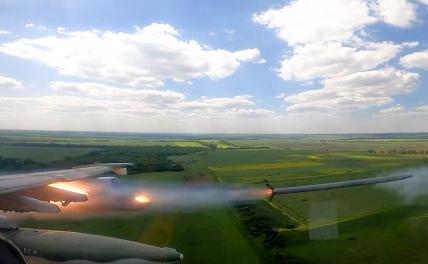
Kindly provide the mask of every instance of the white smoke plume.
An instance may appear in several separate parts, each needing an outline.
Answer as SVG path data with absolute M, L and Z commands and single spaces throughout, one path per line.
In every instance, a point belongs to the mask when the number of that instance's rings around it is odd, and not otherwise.
M 405 180 L 376 185 L 380 188 L 385 188 L 393 191 L 403 198 L 405 203 L 413 203 L 417 199 L 423 196 L 428 195 L 428 166 L 421 166 L 408 169 L 391 172 L 390 175 L 399 175 L 403 174 L 413 175 L 413 177 Z

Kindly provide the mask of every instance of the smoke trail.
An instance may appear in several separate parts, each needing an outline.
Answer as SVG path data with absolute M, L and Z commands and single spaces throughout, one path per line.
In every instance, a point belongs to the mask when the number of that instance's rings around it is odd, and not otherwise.
M 185 185 L 146 185 L 139 187 L 123 185 L 113 191 L 113 195 L 117 197 L 131 197 L 142 205 L 146 204 L 152 207 L 159 208 L 177 207 L 184 208 L 194 208 L 220 206 L 224 206 L 229 204 L 244 203 L 255 201 L 268 197 L 268 188 L 242 188 L 219 185 L 211 184 L 187 184 Z M 121 201 L 130 202 L 126 198 Z
M 425 195 L 428 195 L 428 166 L 422 166 L 403 170 L 395 171 L 389 174 L 392 175 L 409 174 L 414 176 L 412 178 L 401 181 L 393 182 L 377 185 L 380 188 L 385 188 L 393 191 L 403 198 L 405 203 L 412 203 L 417 199 Z
M 57 214 L 42 214 L 33 212 L 21 213 L 15 213 L 11 212 L 3 214 L 15 219 L 25 219 L 29 218 L 40 219 L 56 219 L 60 218 L 79 219 L 89 217 L 98 217 L 101 215 L 121 216 L 125 210 L 127 216 L 131 213 L 152 212 L 160 212 L 169 211 L 172 209 L 180 209 L 181 212 L 190 212 L 194 210 L 199 209 L 228 206 L 233 204 L 250 203 L 269 197 L 270 191 L 267 187 L 233 187 L 215 184 L 167 184 L 157 185 L 141 183 L 123 183 L 113 188 L 106 188 L 105 183 L 94 181 L 87 185 L 91 190 L 88 195 L 88 201 L 84 202 L 72 202 L 64 208 L 60 203 L 54 203 L 61 208 L 61 213 Z M 137 201 L 136 197 L 145 198 Z
M 137 211 L 144 211 L 151 210 L 162 211 L 177 208 L 187 210 L 216 207 L 222 207 L 234 204 L 247 203 L 254 202 L 269 197 L 270 189 L 263 187 L 234 187 L 222 185 L 205 183 L 206 184 L 163 184 L 159 185 L 139 183 L 122 183 L 112 188 L 106 188 L 103 183 L 93 182 L 89 188 L 88 201 L 80 203 L 71 203 L 66 207 L 61 207 L 62 213 L 70 213 L 77 212 L 81 214 L 90 214 L 96 212 Z

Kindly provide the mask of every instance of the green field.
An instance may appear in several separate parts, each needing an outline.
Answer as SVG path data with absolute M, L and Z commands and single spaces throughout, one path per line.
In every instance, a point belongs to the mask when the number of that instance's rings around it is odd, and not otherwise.
M 107 235 L 163 246 L 174 247 L 185 254 L 185 263 L 426 263 L 428 256 L 428 188 L 413 200 L 407 201 L 394 189 L 378 186 L 362 186 L 353 188 L 278 196 L 272 202 L 264 201 L 248 206 L 217 208 L 199 208 L 191 210 L 173 209 L 166 212 L 148 211 L 99 215 L 81 218 L 63 216 L 57 219 L 20 216 L 19 220 L 22 226 L 76 231 Z M 180 155 L 172 155 L 167 158 L 183 166 L 183 171 L 161 171 L 128 175 L 122 179 L 139 184 L 160 183 L 217 182 L 247 186 L 264 186 L 266 181 L 275 186 L 292 186 L 339 181 L 402 173 L 407 168 L 423 168 L 428 165 L 428 142 L 426 134 L 365 135 L 242 136 L 202 138 L 182 136 L 157 138 L 134 135 L 91 135 L 86 139 L 84 135 L 2 132 L 0 144 L 0 156 L 14 158 L 28 158 L 44 162 L 60 160 L 67 156 L 82 157 L 93 149 L 86 145 L 96 145 L 97 150 L 104 147 L 129 146 L 137 147 L 166 145 L 188 151 Z M 34 144 L 66 144 L 67 139 L 71 146 L 40 147 Z
M 173 143 L 176 143 L 174 144 L 180 147 L 205 147 L 205 146 L 198 142 L 194 141 L 177 141 Z

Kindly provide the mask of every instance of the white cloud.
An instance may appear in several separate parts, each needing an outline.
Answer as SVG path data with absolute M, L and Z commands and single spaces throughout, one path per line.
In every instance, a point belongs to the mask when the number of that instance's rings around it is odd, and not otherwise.
M 417 6 L 406 0 L 377 0 L 373 7 L 374 10 L 378 15 L 385 23 L 393 25 L 399 27 L 411 27 L 412 23 L 416 21 L 416 7 Z
M 94 30 L 88 31 L 64 32 L 57 36 L 51 36 L 33 39 L 21 39 L 17 41 L 4 44 L 0 46 L 0 52 L 26 59 L 34 60 L 57 70 L 62 74 L 87 79 L 94 79 L 151 87 L 161 87 L 165 80 L 186 81 L 206 77 L 215 80 L 224 78 L 234 73 L 239 67 L 242 62 L 263 63 L 259 50 L 255 49 L 240 50 L 235 52 L 221 49 L 213 49 L 203 45 L 194 40 L 182 40 L 178 31 L 168 24 L 152 24 L 142 28 L 138 28 L 134 33 L 115 32 Z
M 424 4 L 428 5 L 428 0 L 419 0 L 419 2 Z
M 23 88 L 23 84 L 19 81 L 13 78 L 4 76 L 0 76 L 0 89 L 21 89 Z
M 220 133 L 231 133 L 235 132 L 246 133 L 318 133 L 375 132 L 420 131 L 428 127 L 426 122 L 428 107 L 422 105 L 417 109 L 411 111 L 396 113 L 382 113 L 378 116 L 366 117 L 357 117 L 346 115 L 333 115 L 321 112 L 316 113 L 316 118 L 310 113 L 289 114 L 281 116 L 270 110 L 257 107 L 255 98 L 245 95 L 241 95 L 230 97 L 189 99 L 179 92 L 154 90 L 135 90 L 127 88 L 121 88 L 94 83 L 80 83 L 52 82 L 51 87 L 57 95 L 26 97 L 0 97 L 0 128 L 68 130 L 160 132 L 161 131 L 195 133 L 199 132 Z M 365 84 L 355 76 L 345 81 L 357 87 L 356 83 Z M 185 102 L 204 104 L 203 108 L 187 108 Z M 399 84 L 388 83 L 384 85 L 398 87 Z M 399 92 L 394 87 L 390 93 Z M 332 83 L 342 83 L 337 80 Z
M 66 33 L 65 28 L 64 27 L 60 27 L 60 26 L 56 28 L 56 31 L 59 33 Z
M 28 22 L 25 26 L 25 28 L 31 28 L 35 27 L 35 24 L 31 22 L 29 24 Z
M 355 32 L 362 29 L 367 25 L 375 23 L 378 19 L 371 15 L 369 7 L 366 1 L 360 0 L 329 0 L 325 1 L 313 0 L 297 0 L 292 2 L 279 9 L 271 9 L 257 14 L 253 14 L 253 20 L 258 23 L 267 27 L 275 30 L 278 36 L 292 46 L 299 44 L 303 44 L 321 41 L 346 41 L 353 37 Z
M 278 76 L 283 79 L 297 81 L 306 86 L 319 83 L 321 88 L 303 91 L 298 93 L 276 96 L 285 101 L 288 115 L 305 114 L 309 112 L 320 111 L 337 114 L 341 111 L 352 112 L 375 106 L 381 106 L 392 103 L 394 96 L 411 92 L 415 86 L 419 77 L 416 73 L 398 70 L 390 66 L 392 59 L 396 58 L 403 49 L 418 46 L 419 42 L 407 42 L 398 44 L 388 41 L 377 42 L 372 35 L 369 26 L 378 23 L 384 23 L 399 27 L 409 27 L 417 21 L 415 5 L 406 0 L 329 0 L 325 1 L 311 0 L 295 0 L 287 2 L 282 8 L 272 8 L 264 12 L 253 14 L 253 21 L 274 30 L 279 38 L 288 44 L 288 50 L 281 60 L 278 69 Z
M 278 99 L 282 99 L 285 98 L 287 94 L 285 93 L 281 93 L 275 97 Z
M 404 67 L 409 68 L 421 68 L 427 70 L 428 70 L 428 49 L 424 51 L 411 53 L 400 58 L 400 62 Z
M 204 98 L 197 100 L 188 101 L 177 104 L 178 107 L 184 109 L 202 109 L 223 108 L 229 108 L 244 107 L 251 106 L 255 104 L 253 100 L 252 101 L 252 96 L 246 95 L 241 96 L 228 97 L 216 98 Z
M 264 109 L 248 109 L 238 108 L 234 108 L 229 112 L 232 114 L 239 117 L 246 118 L 255 118 L 272 116 L 276 113 L 272 111 Z
M 415 5 L 405 0 L 329 0 L 325 1 L 311 0 L 297 0 L 287 3 L 284 7 L 277 9 L 272 9 L 253 15 L 253 21 L 275 30 L 279 38 L 285 41 L 291 47 L 291 51 L 281 59 L 278 75 L 285 80 L 307 81 L 319 78 L 326 78 L 361 71 L 372 70 L 390 61 L 404 48 L 410 48 L 416 46 L 418 42 L 408 42 L 400 44 L 396 44 L 387 41 L 377 42 L 370 40 L 370 35 L 365 28 L 369 25 L 380 22 L 384 22 L 401 27 L 409 27 L 416 19 Z
M 350 111 L 368 108 L 374 106 L 381 106 L 393 102 L 392 96 L 411 92 L 419 78 L 419 74 L 397 70 L 393 68 L 387 68 L 383 69 L 353 73 L 348 75 L 333 77 L 322 81 L 323 87 L 320 89 L 306 91 L 284 97 L 284 101 L 289 104 L 287 111 L 315 111 L 319 110 L 324 111 L 333 111 L 343 110 Z
M 4 30 L 0 30 L 0 35 L 7 35 L 13 33 L 10 31 Z
M 293 80 L 304 81 L 324 77 L 328 77 L 360 71 L 370 70 L 392 59 L 401 51 L 402 47 L 409 44 L 399 45 L 389 42 L 371 43 L 364 43 L 364 47 L 354 47 L 346 46 L 340 43 L 335 42 L 325 43 L 318 42 L 296 47 L 290 57 L 285 57 L 281 62 L 281 66 L 279 70 L 279 76 L 285 80 Z
M 203 98 L 192 100 L 188 100 L 185 94 L 170 90 L 147 89 L 141 90 L 126 88 L 121 88 L 95 83 L 63 82 L 52 82 L 50 88 L 62 96 L 81 98 L 102 101 L 110 100 L 113 102 L 123 102 L 125 105 L 127 101 L 131 105 L 141 108 L 156 108 L 157 110 L 192 111 L 210 110 L 219 111 L 231 111 L 231 109 L 240 110 L 250 110 L 246 108 L 256 105 L 251 95 L 241 95 L 230 97 Z
M 129 100 L 143 102 L 147 104 L 161 104 L 174 103 L 182 101 L 187 97 L 182 93 L 169 90 L 154 90 L 152 89 L 138 90 L 126 88 L 119 88 L 96 83 L 61 82 L 51 82 L 50 88 L 58 92 L 90 97 L 97 99 Z
M 277 9 L 269 9 L 258 14 L 253 14 L 253 21 L 267 27 L 275 30 L 278 37 L 287 42 L 289 46 L 293 46 L 321 41 L 324 42 L 346 42 L 354 38 L 358 35 L 363 36 L 367 34 L 362 30 L 367 26 L 378 22 L 382 22 L 399 27 L 408 27 L 417 20 L 416 15 L 416 5 L 413 4 L 406 0 L 327 0 L 323 1 L 315 0 L 297 0 L 288 2 L 284 7 Z
M 404 48 L 410 48 L 416 46 L 418 42 L 407 42 L 400 44 L 396 44 L 387 41 L 377 42 L 370 41 L 370 34 L 364 30 L 366 26 L 383 21 L 396 26 L 407 27 L 416 20 L 415 5 L 403 0 L 329 0 L 325 1 L 311 0 L 295 0 L 278 9 L 270 9 L 259 14 L 253 14 L 253 21 L 275 30 L 279 38 L 285 41 L 291 48 L 291 52 L 283 57 L 277 74 L 284 80 L 305 81 L 320 78 L 327 78 L 333 76 L 374 69 L 391 60 Z
M 380 109 L 380 113 L 383 114 L 390 114 L 405 113 L 406 111 L 406 110 L 402 105 L 398 104 L 381 110 Z
M 52 30 L 42 25 L 37 25 L 31 22 L 29 24 L 28 22 L 25 26 L 26 29 L 35 29 L 41 31 L 51 32 Z
M 189 100 L 185 94 L 176 91 L 147 89 L 141 90 L 126 88 L 122 88 L 95 83 L 61 82 L 52 82 L 50 87 L 57 95 L 51 96 L 24 98 L 12 98 L 11 100 L 17 104 L 24 100 L 32 100 L 31 106 L 24 107 L 19 106 L 20 111 L 31 108 L 31 112 L 39 111 L 58 114 L 76 112 L 76 113 L 99 114 L 113 116 L 121 116 L 146 117 L 148 114 L 152 118 L 169 116 L 169 118 L 186 118 L 186 116 L 202 119 L 211 119 L 216 120 L 236 118 L 259 118 L 268 116 L 272 116 L 274 112 L 256 107 L 256 101 L 251 95 L 240 95 L 229 97 L 216 97 L 212 98 L 202 97 L 198 99 Z M 3 109 L 19 109 L 5 103 Z
M 418 106 L 415 110 L 420 112 L 424 112 L 428 113 L 428 105 L 420 105 L 422 106 Z
M 67 130 L 114 131 L 147 132 L 156 132 L 163 131 L 179 133 L 306 133 L 351 133 L 374 132 L 416 132 L 428 130 L 428 111 L 415 113 L 386 114 L 370 116 L 355 116 L 347 115 L 337 116 L 324 113 L 303 113 L 296 115 L 279 116 L 275 114 L 262 114 L 255 117 L 251 114 L 247 115 L 234 110 L 223 112 L 213 110 L 202 112 L 183 113 L 170 110 L 161 112 L 157 110 L 144 108 L 135 108 L 120 102 L 89 100 L 84 100 L 62 96 L 53 97 L 21 98 L 8 98 L 0 97 L 0 129 L 34 129 Z M 256 112 L 259 110 L 255 109 L 250 111 Z M 243 113 L 247 110 L 239 110 Z
M 261 58 L 261 55 L 259 50 L 257 49 L 245 49 L 247 50 L 243 50 L 237 51 L 234 53 L 237 60 L 241 61 L 245 61 L 250 62 L 257 63 L 261 64 L 266 62 L 265 60 Z
M 64 96 L 36 96 L 32 97 L 1 97 L 0 100 L 3 109 L 8 109 L 9 112 L 13 112 L 25 115 L 39 115 L 48 113 L 50 114 L 55 113 L 59 114 L 70 113 L 74 113 L 79 114 L 88 112 L 95 112 L 100 113 L 104 112 L 109 108 L 101 101 L 95 100 L 91 100 L 84 98 Z
M 426 116 L 428 113 L 428 105 L 426 104 L 420 105 L 416 107 L 412 108 L 408 108 L 408 109 L 399 104 L 395 105 L 384 109 L 381 109 L 379 112 L 380 115 L 398 115 L 410 117 L 413 116 Z
M 207 127 L 221 123 L 227 123 L 231 126 L 230 122 L 241 123 L 245 120 L 252 120 L 270 117 L 274 115 L 273 111 L 256 107 L 256 103 L 252 96 L 246 95 L 240 95 L 229 97 L 202 98 L 190 100 L 183 93 L 169 90 L 141 90 L 126 88 L 120 88 L 97 83 L 59 82 L 52 82 L 50 86 L 56 95 L 25 97 L 0 97 L 0 103 L 0 122 L 0 127 L 5 127 L 10 122 L 1 118 L 6 116 L 15 118 L 15 128 L 24 128 L 20 122 L 29 122 L 35 127 L 39 126 L 32 121 L 27 121 L 32 118 L 46 124 L 61 123 L 61 129 L 71 129 L 67 126 L 72 125 L 74 129 L 80 129 L 84 122 L 86 128 L 91 127 L 96 130 L 101 130 L 98 123 L 103 123 L 103 128 L 114 131 L 117 126 L 123 131 L 123 124 L 135 129 L 140 127 L 144 131 L 151 131 L 161 126 L 175 132 L 179 131 L 178 123 L 186 123 L 186 127 L 194 128 L 194 124 L 199 124 L 210 121 L 203 127 Z M 62 120 L 71 120 L 70 124 L 62 122 Z M 144 125 L 150 123 L 149 128 Z M 78 120 L 78 124 L 72 120 Z

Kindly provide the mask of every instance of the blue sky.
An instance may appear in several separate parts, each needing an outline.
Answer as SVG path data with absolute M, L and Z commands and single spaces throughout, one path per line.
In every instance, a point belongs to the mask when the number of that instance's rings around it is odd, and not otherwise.
M 254 133 L 331 133 L 354 132 L 408 132 L 428 130 L 428 44 L 427 33 L 428 2 L 424 0 L 331 0 L 325 1 L 307 0 L 285 1 L 43 1 L 0 1 L 0 129 L 86 130 L 97 131 Z

